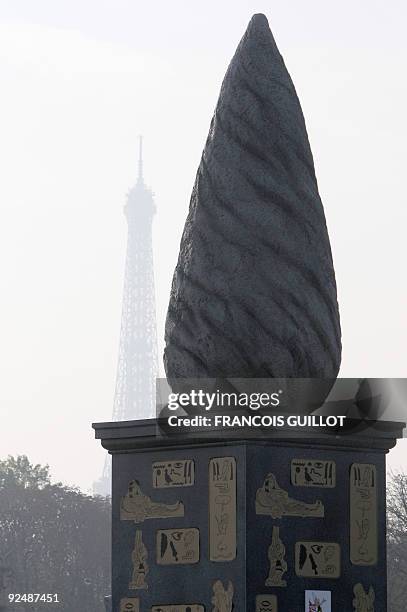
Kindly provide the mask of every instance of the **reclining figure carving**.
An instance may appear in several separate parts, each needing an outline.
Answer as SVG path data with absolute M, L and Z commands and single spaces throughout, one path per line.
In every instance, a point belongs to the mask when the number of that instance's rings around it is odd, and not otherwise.
M 270 473 L 266 476 L 263 486 L 257 490 L 256 499 L 256 514 L 261 515 L 268 515 L 275 519 L 285 516 L 312 517 L 324 517 L 324 506 L 321 501 L 317 500 L 314 504 L 309 504 L 289 497 L 287 492 L 280 487 L 274 474 Z

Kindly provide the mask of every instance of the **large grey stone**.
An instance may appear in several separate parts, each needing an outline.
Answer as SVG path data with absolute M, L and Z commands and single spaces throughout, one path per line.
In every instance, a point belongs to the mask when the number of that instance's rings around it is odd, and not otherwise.
M 329 240 L 304 119 L 295 89 L 275 42 L 264 15 L 254 15 L 241 41 L 225 76 L 194 186 L 173 281 L 166 325 L 165 365 L 168 378 L 220 377 L 335 377 L 339 369 L 341 353 L 340 328 L 335 279 Z

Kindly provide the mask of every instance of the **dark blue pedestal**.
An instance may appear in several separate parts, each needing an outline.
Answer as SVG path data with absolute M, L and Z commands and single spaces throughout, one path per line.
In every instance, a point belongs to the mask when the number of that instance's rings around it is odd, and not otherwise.
M 388 423 L 339 438 L 329 434 L 303 431 L 300 437 L 240 440 L 235 434 L 218 441 L 203 436 L 162 438 L 156 436 L 155 420 L 95 424 L 96 436 L 113 456 L 113 503 L 112 608 L 114 612 L 137 610 L 143 612 L 230 611 L 230 598 L 233 591 L 233 612 L 257 611 L 282 612 L 310 612 L 305 606 L 305 591 L 330 593 L 332 612 L 351 612 L 374 592 L 376 612 L 386 612 L 385 455 L 403 433 L 401 424 Z M 145 505 L 146 513 L 139 512 L 132 521 L 132 511 Z M 211 520 L 208 499 L 211 486 L 213 501 Z M 214 541 L 210 550 L 209 526 L 211 521 Z M 235 465 L 235 474 L 230 476 L 231 465 Z M 199 538 L 199 554 L 195 548 Z

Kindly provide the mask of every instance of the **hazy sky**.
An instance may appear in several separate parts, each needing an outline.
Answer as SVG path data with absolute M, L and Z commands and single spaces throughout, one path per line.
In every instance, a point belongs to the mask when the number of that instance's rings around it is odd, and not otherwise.
M 406 197 L 405 174 L 407 139 L 406 24 L 407 10 L 404 0 L 384 2 L 368 0 L 334 2 L 293 0 L 259 1 L 131 0 L 0 0 L 0 169 L 0 227 L 1 301 L 0 305 L 1 455 L 25 453 L 35 462 L 49 463 L 55 477 L 88 489 L 103 467 L 104 452 L 93 438 L 90 422 L 111 420 L 120 321 L 126 233 L 123 209 L 126 193 L 137 177 L 137 134 L 143 133 L 145 141 L 145 179 L 154 191 L 158 210 L 154 231 L 159 348 L 162 353 L 163 328 L 171 278 L 197 167 L 224 72 L 253 12 L 265 12 L 298 91 L 306 119 L 333 248 L 343 332 L 343 376 L 407 376 Z M 391 455 L 391 464 L 407 466 L 407 444 L 404 440 Z

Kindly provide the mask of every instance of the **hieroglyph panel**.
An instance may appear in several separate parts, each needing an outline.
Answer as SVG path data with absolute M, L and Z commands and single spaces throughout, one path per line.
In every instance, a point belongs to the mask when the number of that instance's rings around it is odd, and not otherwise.
M 378 560 L 378 524 L 377 501 L 377 480 L 376 467 L 371 464 L 355 464 L 351 465 L 350 476 L 350 559 L 352 564 L 367 566 L 376 564 Z
M 120 602 L 120 612 L 139 612 L 139 599 L 137 598 L 122 598 Z
M 306 459 L 293 459 L 291 462 L 291 482 L 293 486 L 308 487 L 335 488 L 336 484 L 336 465 L 334 461 L 330 461 Z
M 153 481 L 153 487 L 156 488 L 183 487 L 194 485 L 195 475 L 194 464 L 194 460 L 175 460 L 173 461 L 154 462 L 152 467 Z
M 221 457 L 211 459 L 209 465 L 209 552 L 211 561 L 230 561 L 236 558 L 236 459 L 233 457 Z
M 312 578 L 330 578 L 332 579 L 340 577 L 340 547 L 339 543 L 325 542 L 305 541 L 303 542 L 297 542 L 295 546 L 295 570 L 297 575 L 301 577 Z
M 274 595 L 270 595 L 267 594 L 263 595 L 256 595 L 256 612 L 278 612 L 278 608 L 277 597 Z
M 190 564 L 197 563 L 200 557 L 199 542 L 199 530 L 195 528 L 189 528 L 185 529 L 170 529 L 157 531 L 157 563 L 161 565 L 171 565 Z

